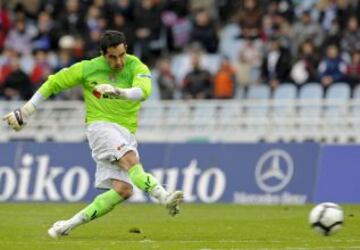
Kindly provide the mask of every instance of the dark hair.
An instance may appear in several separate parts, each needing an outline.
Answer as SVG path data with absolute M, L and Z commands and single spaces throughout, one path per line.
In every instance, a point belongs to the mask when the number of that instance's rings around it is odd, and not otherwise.
M 125 46 L 126 44 L 126 38 L 124 34 L 124 33 L 118 31 L 112 30 L 106 30 L 102 36 L 100 42 L 100 48 L 102 53 L 105 54 L 107 53 L 107 49 L 110 47 L 115 47 L 123 43 Z

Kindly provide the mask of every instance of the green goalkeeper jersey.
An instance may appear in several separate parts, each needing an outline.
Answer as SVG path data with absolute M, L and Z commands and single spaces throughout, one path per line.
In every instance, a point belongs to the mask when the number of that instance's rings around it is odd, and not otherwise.
M 102 55 L 91 60 L 84 60 L 64 69 L 53 75 L 49 76 L 48 80 L 41 86 L 39 90 L 42 95 L 46 98 L 52 95 L 55 95 L 66 89 L 68 89 L 78 85 L 82 85 L 86 108 L 86 123 L 88 124 L 99 121 L 104 121 L 118 124 L 128 129 L 131 133 L 135 133 L 137 128 L 137 117 L 141 102 L 139 101 L 112 99 L 103 98 L 97 99 L 93 93 L 94 87 L 99 84 L 103 84 L 107 83 L 120 88 L 127 88 L 138 87 L 142 89 L 143 93 L 143 101 L 151 94 L 151 75 L 148 67 L 139 60 L 136 56 L 126 54 L 125 65 L 121 71 L 112 70 Z

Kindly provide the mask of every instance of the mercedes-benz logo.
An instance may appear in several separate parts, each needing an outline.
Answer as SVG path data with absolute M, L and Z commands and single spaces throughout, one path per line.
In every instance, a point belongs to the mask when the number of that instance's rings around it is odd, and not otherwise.
M 255 176 L 256 182 L 260 189 L 265 192 L 270 193 L 279 191 L 285 187 L 289 183 L 292 178 L 294 171 L 294 164 L 292 159 L 290 155 L 286 151 L 278 149 L 274 149 L 269 151 L 262 155 L 257 163 L 255 170 Z

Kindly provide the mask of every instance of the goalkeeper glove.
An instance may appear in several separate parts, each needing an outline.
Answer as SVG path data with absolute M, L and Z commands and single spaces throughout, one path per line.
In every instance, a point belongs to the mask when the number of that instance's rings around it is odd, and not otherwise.
M 124 91 L 119 88 L 113 86 L 109 84 L 102 84 L 98 85 L 94 88 L 93 93 L 98 99 L 102 98 L 119 99 L 126 99 L 126 95 L 125 91 Z
M 27 102 L 24 106 L 9 113 L 5 115 L 2 119 L 8 123 L 9 127 L 15 131 L 19 131 L 26 125 L 29 118 L 36 110 L 35 106 L 30 102 Z

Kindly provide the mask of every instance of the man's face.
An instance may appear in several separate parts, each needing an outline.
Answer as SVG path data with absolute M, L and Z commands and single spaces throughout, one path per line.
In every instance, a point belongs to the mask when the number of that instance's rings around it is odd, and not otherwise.
M 116 46 L 107 48 L 107 51 L 105 55 L 104 53 L 104 56 L 108 63 L 111 69 L 121 71 L 123 68 L 125 64 L 126 54 L 126 47 L 123 43 Z

